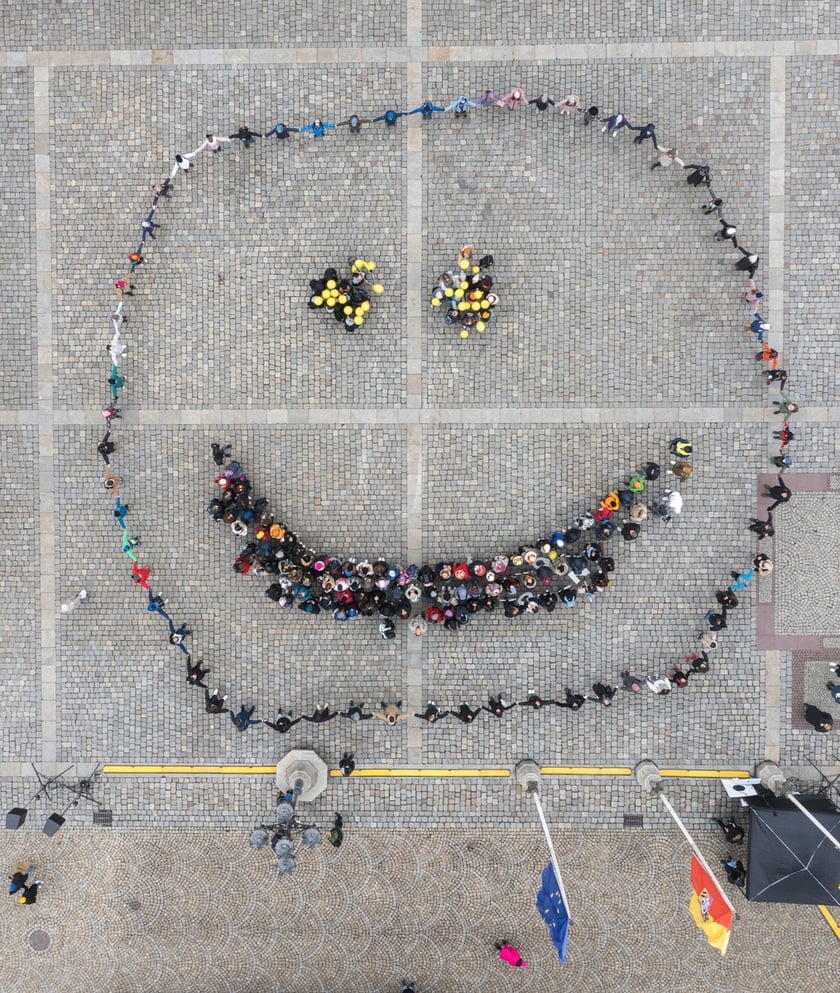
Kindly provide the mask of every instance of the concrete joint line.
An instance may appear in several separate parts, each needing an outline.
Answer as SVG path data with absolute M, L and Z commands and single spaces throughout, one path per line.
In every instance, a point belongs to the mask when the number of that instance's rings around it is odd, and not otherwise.
M 770 650 L 765 652 L 765 746 L 764 759 L 775 762 L 780 762 L 781 712 L 781 652 L 777 650 Z
M 775 139 L 772 143 L 769 182 L 768 224 L 770 235 L 768 250 L 768 276 L 772 285 L 768 315 L 773 334 L 774 347 L 784 354 L 784 314 L 785 310 L 784 283 L 785 252 L 784 247 L 785 215 L 786 125 L 786 58 L 775 54 L 770 60 L 769 126 L 771 135 Z M 770 448 L 774 442 L 770 437 Z
M 370 64 L 487 62 L 500 61 L 500 49 L 490 46 L 430 46 L 423 43 L 422 12 L 408 5 L 406 43 L 379 50 L 361 47 L 214 48 L 125 49 L 10 51 L 0 55 L 0 64 L 10 68 L 27 66 L 47 69 L 52 66 L 154 66 L 158 67 L 187 66 L 318 65 L 333 65 L 348 62 L 360 62 Z M 723 40 L 708 42 L 685 42 L 661 41 L 642 43 L 573 42 L 513 46 L 513 59 L 525 62 L 620 60 L 640 62 L 661 60 L 730 58 L 735 59 L 767 58 L 772 60 L 809 55 L 835 56 L 840 54 L 840 38 L 820 39 L 818 52 L 813 41 L 802 39 L 786 42 L 754 40 Z
M 418 371 L 407 378 L 406 391 L 407 405 L 417 412 L 423 405 L 422 356 L 421 322 L 416 319 L 421 294 L 423 209 L 423 128 L 412 128 L 406 147 L 407 164 L 406 177 L 406 212 L 407 264 L 410 280 L 406 298 L 407 328 L 406 356 Z M 422 455 L 423 435 L 422 426 L 416 415 L 406 423 L 407 445 L 410 464 L 406 468 L 404 495 L 407 527 L 407 555 L 410 562 L 422 562 L 422 506 L 423 484 Z M 405 658 L 407 676 L 406 699 L 409 709 L 419 712 L 423 709 L 422 702 L 423 655 L 420 640 L 409 633 Z M 410 59 L 406 65 L 407 109 L 419 106 L 423 99 L 423 59 Z M 410 764 L 421 764 L 423 736 L 420 727 L 413 727 L 408 730 L 406 758 Z M 422 37 L 422 4 L 409 4 L 407 25 L 412 45 L 417 45 Z
M 621 407 L 551 407 L 506 409 L 475 407 L 457 409 L 423 406 L 418 375 L 413 386 L 417 402 L 398 408 L 357 408 L 349 419 L 346 408 L 250 408 L 245 412 L 196 407 L 168 410 L 149 408 L 135 408 L 125 413 L 122 427 L 149 425 L 158 427 L 175 426 L 274 425 L 358 425 L 363 426 L 400 424 L 410 426 L 463 424 L 476 426 L 525 425 L 602 425 L 680 422 L 697 423 L 775 423 L 766 406 L 741 406 L 736 404 L 716 407 L 695 407 L 687 409 L 667 405 L 645 408 Z M 91 427 L 101 424 L 99 411 L 59 408 L 52 414 L 51 423 L 62 426 Z M 840 405 L 810 405 L 796 418 L 799 424 L 836 423 L 840 418 Z M 39 423 L 38 411 L 0 411 L 0 424 L 22 425 Z
M 38 362 L 38 415 L 39 555 L 41 598 L 40 623 L 41 695 L 41 761 L 55 762 L 57 729 L 55 708 L 56 690 L 56 625 L 55 538 L 56 532 L 53 487 L 54 420 L 52 367 L 50 362 Z M 51 173 L 49 153 L 42 150 L 35 158 L 36 255 L 37 321 L 37 336 L 39 352 L 52 355 Z M 50 128 L 49 65 L 36 65 L 33 69 L 34 86 L 33 107 L 33 127 L 36 134 L 48 135 Z

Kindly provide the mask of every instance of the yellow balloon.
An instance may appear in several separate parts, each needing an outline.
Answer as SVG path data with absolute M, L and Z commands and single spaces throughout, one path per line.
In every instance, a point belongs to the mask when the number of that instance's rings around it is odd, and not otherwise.
M 363 312 L 367 312 L 370 308 L 370 302 L 366 300 L 361 303 L 360 307 Z
M 477 321 L 475 325 L 475 329 L 479 332 L 483 332 L 486 326 L 483 321 Z
M 446 288 L 444 291 L 444 295 L 448 298 L 450 298 L 453 296 L 454 292 L 451 288 Z
M 467 291 L 469 288 L 469 283 L 466 281 L 461 281 L 459 285 L 459 288 L 463 291 Z
M 376 266 L 376 262 L 374 261 L 369 261 L 365 263 L 365 264 L 367 268 L 371 272 L 375 270 Z
M 324 301 L 323 297 L 319 296 L 315 296 L 312 298 L 312 302 L 317 308 L 323 305 Z
M 481 306 L 481 304 L 477 301 L 473 301 L 470 305 L 471 310 L 474 311 L 479 311 Z
M 476 265 L 472 265 L 472 270 L 473 274 L 476 274 L 480 272 L 480 267 Z
M 372 289 L 375 294 L 380 295 L 384 292 L 384 286 L 381 284 L 373 284 Z
M 441 303 L 440 299 L 435 297 L 433 298 L 432 298 L 430 302 L 432 307 L 439 307 Z
M 470 264 L 468 260 L 462 258 L 459 262 L 459 266 L 462 270 L 466 270 L 470 268 Z
M 326 285 L 327 289 L 333 289 L 337 286 L 335 280 L 329 280 Z
M 364 323 L 364 319 L 361 317 L 355 317 L 353 322 L 355 326 L 360 326 Z
M 460 338 L 465 339 L 469 337 L 469 331 L 465 328 L 460 331 Z
M 457 304 L 457 309 L 461 312 L 465 311 L 469 309 L 469 305 L 466 301 L 462 301 Z
M 350 316 L 353 312 L 353 308 L 348 305 L 343 307 L 343 312 L 346 316 Z
M 464 291 L 460 288 L 454 292 L 454 298 L 457 300 L 462 300 L 464 296 Z
M 481 300 L 484 295 L 483 291 L 479 289 L 476 289 L 471 296 L 476 300 Z
M 348 302 L 348 298 L 345 294 L 341 294 L 338 298 L 338 302 L 343 305 L 347 303 Z
M 361 306 L 357 306 L 354 311 L 355 315 L 359 317 L 363 316 L 364 312 Z

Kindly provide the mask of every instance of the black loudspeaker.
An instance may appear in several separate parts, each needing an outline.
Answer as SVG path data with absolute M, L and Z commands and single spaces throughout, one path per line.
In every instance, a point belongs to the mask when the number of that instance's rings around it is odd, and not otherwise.
M 43 826 L 43 833 L 49 837 L 54 836 L 65 822 L 65 818 L 61 814 L 52 813 Z
M 12 808 L 6 815 L 6 820 L 5 825 L 7 830 L 16 830 L 24 825 L 27 815 L 27 810 L 24 808 Z

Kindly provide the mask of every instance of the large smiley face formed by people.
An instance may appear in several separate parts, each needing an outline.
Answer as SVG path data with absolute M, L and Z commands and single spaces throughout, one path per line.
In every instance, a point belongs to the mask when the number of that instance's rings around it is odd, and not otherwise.
M 428 213 L 423 276 L 411 268 L 410 252 L 393 249 L 403 217 L 387 213 L 407 157 L 405 135 L 380 130 L 319 145 L 309 139 L 244 150 L 225 149 L 214 162 L 208 152 L 185 179 L 201 178 L 202 194 L 185 205 L 184 182 L 160 219 L 167 229 L 155 244 L 155 280 L 166 281 L 166 253 L 201 256 L 190 274 L 194 301 L 175 323 L 186 328 L 224 304 L 236 315 L 233 339 L 208 348 L 228 355 L 251 351 L 246 374 L 257 382 L 246 391 L 241 366 L 223 361 L 214 368 L 193 352 L 188 369 L 175 360 L 176 378 L 194 398 L 220 396 L 213 383 L 227 378 L 231 394 L 284 399 L 267 411 L 304 410 L 307 455 L 293 441 L 281 454 L 282 493 L 305 511 L 278 509 L 303 535 L 315 509 L 350 493 L 345 513 L 320 532 L 354 535 L 346 552 L 409 561 L 412 543 L 434 561 L 454 545 L 483 556 L 498 548 L 513 548 L 586 506 L 647 455 L 662 457 L 670 428 L 649 430 L 645 415 L 628 414 L 638 426 L 629 442 L 583 427 L 618 394 L 631 412 L 656 369 L 655 402 L 676 401 L 685 389 L 684 369 L 704 362 L 707 343 L 685 336 L 678 354 L 667 348 L 646 356 L 641 330 L 647 322 L 664 328 L 679 324 L 678 308 L 650 297 L 647 274 L 677 252 L 682 238 L 668 234 L 665 211 L 650 230 L 650 207 L 624 198 L 629 157 L 647 197 L 667 196 L 669 210 L 696 211 L 697 205 L 672 175 L 647 177 L 645 151 L 612 145 L 564 120 L 535 118 L 491 111 L 462 122 L 435 120 L 425 126 L 423 183 Z M 438 326 L 421 324 L 428 284 L 462 242 L 465 234 L 504 261 L 505 316 L 483 341 L 460 344 Z M 351 339 L 300 318 L 300 300 L 307 282 L 324 265 L 345 259 L 349 246 L 377 259 L 388 284 L 388 307 L 364 333 Z M 692 278 L 691 245 L 684 267 L 675 265 L 665 275 L 679 282 L 682 300 L 697 301 L 691 323 L 735 327 L 744 311 L 725 299 L 705 308 L 708 275 Z M 288 189 L 317 163 L 318 181 L 297 203 L 295 231 L 310 221 L 309 245 L 291 250 L 273 220 L 283 207 L 274 191 Z M 410 499 L 389 467 L 397 450 L 424 479 L 420 489 L 440 503 L 419 522 L 410 520 Z M 632 250 L 652 249 L 650 269 L 634 268 L 640 290 L 615 275 L 615 258 Z M 377 538 L 383 513 L 402 523 L 390 527 L 424 536 L 385 550 Z M 549 229 L 536 246 L 532 233 L 544 224 L 548 202 L 571 234 L 555 241 Z M 588 162 L 601 168 L 587 196 L 567 180 L 569 173 Z M 275 458 L 263 448 L 249 454 L 235 447 L 252 478 Z M 493 162 L 484 161 L 480 181 L 462 162 L 479 147 L 494 149 Z M 247 232 L 260 249 L 239 260 L 227 241 Z M 584 224 L 600 228 L 604 242 L 594 250 L 582 250 Z M 557 514 L 532 510 L 534 493 L 551 494 Z M 228 229 L 211 265 L 206 258 L 223 215 Z M 375 203 L 378 223 L 360 236 L 360 215 Z M 477 522 L 495 537 L 475 548 Z M 452 219 L 453 183 L 455 200 L 465 205 L 465 218 Z M 372 428 L 345 430 L 346 421 L 372 422 Z M 176 227 L 181 239 L 171 249 L 165 242 Z M 418 309 L 415 326 L 406 313 L 415 301 Z M 242 196 L 243 176 L 233 169 L 247 170 L 247 196 Z M 245 269 L 255 269 L 254 284 L 245 283 Z M 405 342 L 392 329 L 408 324 Z M 278 277 L 295 292 L 278 293 Z M 560 159 L 567 165 L 561 181 L 555 168 Z M 728 434 L 713 423 L 708 436 Z M 275 339 L 266 333 L 267 324 L 278 326 Z M 411 379 L 427 371 L 420 389 Z M 488 639 L 500 632 L 491 618 Z M 515 148 L 503 153 L 515 129 Z M 353 507 L 364 487 L 366 503 Z M 637 572 L 641 548 L 632 549 Z M 294 322 L 305 331 L 285 332 Z M 270 497 L 281 487 L 264 487 Z

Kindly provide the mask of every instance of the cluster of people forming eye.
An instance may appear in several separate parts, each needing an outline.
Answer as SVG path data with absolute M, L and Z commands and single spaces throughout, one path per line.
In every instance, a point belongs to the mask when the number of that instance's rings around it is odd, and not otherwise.
M 321 278 L 310 280 L 310 294 L 308 302 L 309 309 L 322 309 L 333 316 L 344 328 L 347 332 L 355 332 L 362 326 L 371 309 L 371 298 L 368 288 L 376 295 L 381 295 L 384 291 L 384 287 L 381 283 L 368 284 L 368 277 L 376 268 L 375 262 L 357 258 L 348 260 L 350 275 L 342 279 L 335 268 L 327 268 Z
M 483 334 L 499 301 L 498 297 L 493 291 L 493 279 L 486 271 L 494 265 L 493 255 L 487 255 L 472 263 L 472 246 L 466 245 L 459 251 L 458 272 L 449 270 L 440 275 L 437 286 L 431 295 L 430 304 L 433 308 L 445 307 L 445 324 L 459 326 L 459 337 L 468 339 L 471 329 Z

